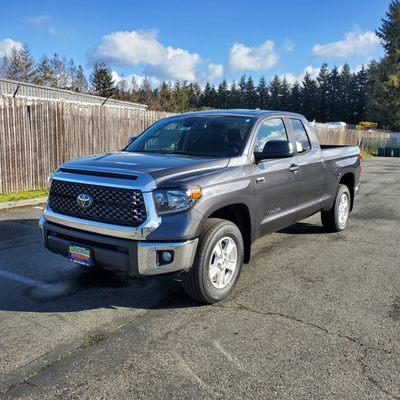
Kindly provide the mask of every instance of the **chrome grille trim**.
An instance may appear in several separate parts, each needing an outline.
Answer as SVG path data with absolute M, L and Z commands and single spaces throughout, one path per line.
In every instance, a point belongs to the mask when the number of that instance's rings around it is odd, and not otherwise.
M 54 212 L 47 203 L 43 215 L 46 220 L 50 222 L 66 226 L 74 229 L 116 237 L 135 240 L 145 240 L 150 233 L 157 229 L 161 222 L 161 217 L 159 217 L 155 208 L 152 192 L 156 187 L 154 179 L 147 173 L 132 171 L 138 178 L 130 182 L 127 180 L 121 180 L 116 178 L 91 176 L 84 176 L 77 174 L 56 171 L 54 174 L 54 179 L 69 181 L 79 183 L 133 189 L 142 191 L 147 218 L 141 225 L 136 227 L 124 226 L 89 220 L 65 215 Z

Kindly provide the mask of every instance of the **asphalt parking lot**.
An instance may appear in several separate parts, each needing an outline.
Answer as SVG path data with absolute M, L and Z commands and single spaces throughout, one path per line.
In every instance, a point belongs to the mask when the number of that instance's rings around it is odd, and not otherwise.
M 132 280 L 121 275 L 78 268 L 61 258 L 48 252 L 41 246 L 37 225 L 40 208 L 26 208 L 0 213 L 0 399 L 7 399 L 168 399 L 175 398 L 240 399 L 244 398 L 285 399 L 400 399 L 400 159 L 374 159 L 365 161 L 362 194 L 345 232 L 334 234 L 323 233 L 318 215 L 258 241 L 254 244 L 252 261 L 243 271 L 236 291 L 228 300 L 213 306 L 200 306 L 185 297 L 178 283 L 163 279 Z

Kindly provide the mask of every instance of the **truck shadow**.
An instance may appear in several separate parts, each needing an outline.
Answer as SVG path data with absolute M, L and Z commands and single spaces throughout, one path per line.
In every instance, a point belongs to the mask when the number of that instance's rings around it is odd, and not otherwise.
M 277 232 L 280 232 L 278 233 L 291 234 L 324 234 L 328 233 L 323 227 L 322 225 L 317 225 L 304 222 L 299 222 L 295 224 L 283 229 Z
M 118 273 L 97 268 L 89 269 L 71 264 L 62 257 L 52 254 L 42 245 L 36 219 L 0 220 L 0 310 L 5 311 L 40 312 L 74 312 L 101 308 L 114 309 L 122 308 L 141 309 L 157 309 L 197 307 L 202 306 L 186 296 L 179 281 L 168 276 L 133 278 L 123 273 Z M 286 234 L 319 234 L 324 233 L 322 226 L 301 222 L 279 231 Z
M 6 302 L 1 301 L 0 310 L 9 311 L 40 312 L 72 312 L 96 309 L 118 309 L 122 308 L 139 309 L 166 309 L 194 307 L 201 306 L 185 295 L 181 286 L 180 282 L 165 278 L 147 278 L 135 279 L 121 273 L 116 273 L 97 269 L 93 271 L 80 271 L 67 279 L 45 282 L 42 286 L 25 288 L 21 293 L 15 292 L 15 296 L 9 297 Z
M 52 254 L 41 243 L 37 219 L 0 219 L 0 311 L 45 312 L 68 312 L 81 311 L 102 308 L 114 309 L 121 308 L 144 309 L 156 309 L 196 307 L 200 305 L 186 296 L 179 282 L 167 276 L 137 278 L 131 278 L 127 274 L 113 272 L 98 268 L 88 269 L 70 263 L 60 256 Z

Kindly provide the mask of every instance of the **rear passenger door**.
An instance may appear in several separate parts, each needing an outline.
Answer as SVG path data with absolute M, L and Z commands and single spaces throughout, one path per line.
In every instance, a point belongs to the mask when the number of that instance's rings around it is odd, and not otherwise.
M 322 194 L 325 176 L 323 162 L 320 148 L 317 143 L 312 143 L 306 129 L 305 125 L 301 119 L 293 118 L 289 118 L 290 124 L 290 135 L 295 147 L 297 154 L 293 161 L 298 168 L 298 174 L 300 185 L 300 192 L 297 207 L 298 210 L 296 220 L 301 220 L 320 210 L 322 199 Z
M 299 183 L 298 174 L 292 170 L 292 165 L 295 157 L 288 157 L 290 158 L 267 159 L 254 163 L 253 167 L 254 183 L 256 198 L 256 205 L 255 210 L 259 228 L 259 236 L 269 233 L 290 225 L 295 222 L 297 207 L 297 200 L 299 193 Z M 273 116 L 261 121 L 257 129 L 253 151 L 258 153 L 262 152 L 267 142 L 271 140 L 276 140 L 289 141 L 287 130 L 283 117 L 277 117 Z

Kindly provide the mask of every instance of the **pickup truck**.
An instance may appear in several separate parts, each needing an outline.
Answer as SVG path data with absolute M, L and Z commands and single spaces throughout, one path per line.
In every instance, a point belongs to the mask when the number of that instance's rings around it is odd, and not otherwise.
M 135 277 L 150 275 L 169 274 L 180 281 L 187 294 L 198 301 L 210 304 L 223 299 L 232 291 L 239 277 L 243 264 L 249 262 L 252 244 L 256 239 L 320 212 L 323 226 L 329 231 L 339 232 L 345 228 L 359 191 L 362 158 L 358 146 L 321 146 L 308 122 L 302 115 L 286 112 L 254 110 L 217 110 L 186 113 L 159 120 L 130 142 L 122 151 L 87 157 L 62 164 L 49 178 L 50 188 L 49 199 L 39 223 L 44 244 L 50 250 L 88 268 L 94 266 L 124 272 Z

